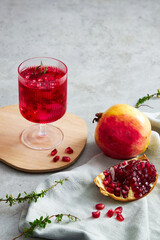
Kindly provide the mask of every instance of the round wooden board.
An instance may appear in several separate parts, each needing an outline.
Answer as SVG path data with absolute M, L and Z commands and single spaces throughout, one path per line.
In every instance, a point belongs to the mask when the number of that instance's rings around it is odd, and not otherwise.
M 77 160 L 84 148 L 86 144 L 88 132 L 86 124 L 84 120 L 77 116 L 71 113 L 67 113 L 59 120 L 53 124 L 58 127 L 63 131 L 64 135 L 64 139 L 61 145 L 57 146 L 58 153 L 56 154 L 60 156 L 60 160 L 57 162 L 52 162 L 51 150 L 34 150 L 27 147 L 21 142 L 20 137 L 22 130 L 23 130 L 30 125 L 33 124 L 26 120 L 22 117 L 19 111 L 18 105 L 11 105 L 0 108 L 0 160 L 6 164 L 12 167 L 22 171 L 36 173 L 46 172 L 50 172 L 60 170 L 70 166 Z M 69 146 L 74 150 L 73 154 L 65 154 L 64 149 Z M 69 162 L 65 162 L 61 161 L 62 156 L 69 156 L 72 160 Z

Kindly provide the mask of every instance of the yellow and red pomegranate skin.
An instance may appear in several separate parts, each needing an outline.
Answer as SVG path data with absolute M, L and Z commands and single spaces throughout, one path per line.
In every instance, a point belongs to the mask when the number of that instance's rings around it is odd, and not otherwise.
M 101 117 L 98 121 L 95 132 L 95 140 L 100 149 L 107 155 L 113 158 L 118 159 L 129 159 L 138 155 L 144 152 L 148 146 L 150 142 L 151 129 L 151 125 L 147 117 L 141 112 L 137 109 L 129 105 L 125 104 L 116 104 L 103 113 Z

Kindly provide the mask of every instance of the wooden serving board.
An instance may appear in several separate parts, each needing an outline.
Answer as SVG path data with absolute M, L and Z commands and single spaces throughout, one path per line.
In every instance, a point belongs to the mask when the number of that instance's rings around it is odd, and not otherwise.
M 70 166 L 72 164 L 77 160 L 84 148 L 86 144 L 88 132 L 86 124 L 84 120 L 77 116 L 71 113 L 66 113 L 60 120 L 56 121 L 53 125 L 58 127 L 62 130 L 64 134 L 64 138 L 62 144 L 57 147 L 58 153 L 56 154 L 60 156 L 60 160 L 57 162 L 52 162 L 51 150 L 34 150 L 27 147 L 21 142 L 20 137 L 22 131 L 33 123 L 26 120 L 22 117 L 19 111 L 18 105 L 11 105 L 0 108 L 0 161 L 12 167 L 22 171 L 35 173 L 50 172 L 60 170 Z M 74 151 L 72 154 L 65 154 L 64 149 L 70 146 Z M 72 160 L 69 162 L 65 162 L 61 161 L 62 156 L 69 156 Z

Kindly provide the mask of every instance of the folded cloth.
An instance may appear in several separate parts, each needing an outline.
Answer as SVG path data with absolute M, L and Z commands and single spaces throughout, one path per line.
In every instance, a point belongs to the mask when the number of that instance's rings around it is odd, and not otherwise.
M 148 118 L 150 120 L 152 127 L 152 129 L 160 133 L 160 112 L 148 113 L 150 112 L 143 112 Z
M 34 236 L 45 239 L 64 240 L 115 240 L 160 240 L 160 229 L 159 225 L 160 221 L 160 182 L 159 180 L 153 191 L 146 197 L 136 201 L 125 203 L 116 201 L 108 197 L 101 195 L 93 180 L 98 174 L 107 168 L 117 164 L 122 161 L 112 159 L 101 153 L 92 158 L 87 164 L 68 171 L 55 173 L 51 175 L 46 179 L 37 187 L 36 192 L 49 188 L 57 180 L 69 177 L 69 181 L 63 183 L 63 185 L 58 184 L 54 189 L 49 191 L 45 197 L 38 200 L 37 203 L 32 202 L 27 210 L 23 211 L 21 217 L 19 225 L 19 229 L 23 232 L 24 228 L 30 227 L 29 222 L 31 222 L 37 218 L 49 216 L 55 214 L 71 214 L 81 219 L 80 221 L 72 222 L 68 222 L 65 220 L 57 224 L 53 219 L 52 223 L 47 225 L 45 229 L 39 228 L 35 229 Z M 160 139 L 158 133 L 152 132 L 151 137 L 151 141 L 146 153 L 147 156 L 160 173 Z M 123 211 L 124 221 L 120 222 L 116 220 L 115 215 L 111 218 L 107 217 L 106 213 L 110 208 L 114 209 L 119 206 L 123 206 Z M 101 217 L 96 219 L 91 217 L 92 211 L 96 211 L 94 205 L 98 203 L 104 203 L 105 207 L 101 212 Z

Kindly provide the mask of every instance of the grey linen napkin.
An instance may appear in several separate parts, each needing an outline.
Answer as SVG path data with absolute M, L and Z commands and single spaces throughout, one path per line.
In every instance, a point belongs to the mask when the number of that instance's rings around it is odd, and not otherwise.
M 111 159 L 102 153 L 92 158 L 88 163 L 84 165 L 69 171 L 55 173 L 51 175 L 36 187 L 36 192 L 49 188 L 55 181 L 69 176 L 69 180 L 62 185 L 57 185 L 53 190 L 49 191 L 44 198 L 39 199 L 37 203 L 31 203 L 28 209 L 23 211 L 20 219 L 19 226 L 20 231 L 23 231 L 25 227 L 29 227 L 29 223 L 37 218 L 44 216 L 63 213 L 75 215 L 81 219 L 81 221 L 73 222 L 68 223 L 65 219 L 60 223 L 56 223 L 53 219 L 52 223 L 47 225 L 45 229 L 36 228 L 33 236 L 45 239 L 64 240 L 114 240 L 160 240 L 160 230 L 159 226 L 160 220 L 160 182 L 159 180 L 153 191 L 146 197 L 139 200 L 127 203 L 118 202 L 108 197 L 101 195 L 93 180 L 98 174 L 107 168 L 117 164 L 122 161 Z M 151 162 L 155 164 L 156 168 L 160 173 L 160 141 L 158 133 L 152 131 L 151 138 L 151 142 L 145 154 L 147 155 Z M 122 222 L 117 221 L 115 217 L 109 218 L 105 214 L 110 208 L 114 209 L 119 206 L 122 206 L 125 220 Z M 101 211 L 101 218 L 95 219 L 91 218 L 92 211 L 96 211 L 94 205 L 98 203 L 104 203 L 106 208 Z

